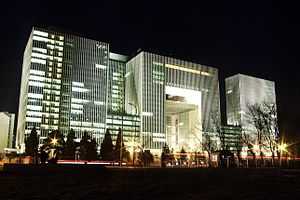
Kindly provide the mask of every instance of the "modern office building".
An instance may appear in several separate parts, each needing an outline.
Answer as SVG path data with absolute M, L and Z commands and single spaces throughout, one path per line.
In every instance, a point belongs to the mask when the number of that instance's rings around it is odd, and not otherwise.
M 140 118 L 140 134 L 142 146 L 148 149 L 161 149 L 165 143 L 175 150 L 180 150 L 183 146 L 187 151 L 192 151 L 201 148 L 202 138 L 202 134 L 209 134 L 213 129 L 210 115 L 215 111 L 220 113 L 218 70 L 214 68 L 190 62 L 146 52 L 141 52 L 127 62 L 126 71 L 126 82 L 125 107 L 127 112 L 135 113 L 137 109 Z
M 15 118 L 15 114 L 6 112 L 0 112 L 0 153 L 3 153 L 6 147 L 7 148 L 11 148 L 13 147 L 14 129 Z
M 247 131 L 247 130 L 251 131 L 254 129 L 253 125 L 249 122 L 248 109 L 247 105 L 261 104 L 264 102 L 271 104 L 275 104 L 276 105 L 275 84 L 273 81 L 266 80 L 245 75 L 239 74 L 226 78 L 225 82 L 226 94 L 227 123 L 230 125 L 240 125 L 243 129 Z
M 110 129 L 114 140 L 120 127 L 123 131 L 124 142 L 133 146 L 138 146 L 143 149 L 160 150 L 166 143 L 172 148 L 176 150 L 183 147 L 189 150 L 201 149 L 202 134 L 209 134 L 213 129 L 211 122 L 211 113 L 216 111 L 220 114 L 220 104 L 218 74 L 218 69 L 186 61 L 154 54 L 142 51 L 132 58 L 110 52 L 110 47 L 108 43 L 88 39 L 48 29 L 33 28 L 24 53 L 17 136 L 16 146 L 22 147 L 26 136 L 36 126 L 41 144 L 51 130 L 58 129 L 65 135 L 73 128 L 77 138 L 81 137 L 84 131 L 88 131 L 100 145 L 104 136 L 105 129 Z
M 30 132 L 33 127 L 37 128 L 41 144 L 51 130 L 58 129 L 64 134 L 68 132 L 70 128 L 74 129 L 77 137 L 81 137 L 84 131 L 91 132 L 98 142 L 101 140 L 101 136 L 105 131 L 107 105 L 107 70 L 109 63 L 109 45 L 105 43 L 83 38 L 65 33 L 61 33 L 50 30 L 45 30 L 37 28 L 33 28 L 26 47 L 23 60 L 23 66 L 21 88 L 20 93 L 18 127 L 17 134 L 17 146 L 24 144 L 24 137 Z

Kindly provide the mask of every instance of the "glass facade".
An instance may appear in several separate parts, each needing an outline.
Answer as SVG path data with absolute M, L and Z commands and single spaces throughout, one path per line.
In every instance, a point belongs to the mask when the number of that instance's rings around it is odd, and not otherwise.
M 30 133 L 32 128 L 36 126 L 41 144 L 51 130 L 59 129 L 64 135 L 68 132 L 70 128 L 74 129 L 77 137 L 81 137 L 85 130 L 93 134 L 93 135 L 99 143 L 104 132 L 106 119 L 106 106 L 107 100 L 106 96 L 107 70 L 109 63 L 109 45 L 105 43 L 83 38 L 68 34 L 37 28 L 33 28 L 32 32 L 26 47 L 23 60 L 22 82 L 21 85 L 18 126 L 17 131 L 17 142 L 16 144 L 19 148 L 24 142 L 25 136 Z
M 229 125 L 240 125 L 244 129 L 248 129 L 250 130 L 255 129 L 249 122 L 249 116 L 247 116 L 248 110 L 247 105 L 252 105 L 256 103 L 260 104 L 264 102 L 270 103 L 272 104 L 276 104 L 275 85 L 273 81 L 266 80 L 245 75 L 239 74 L 232 76 L 225 79 L 226 97 L 226 101 L 227 123 Z
M 134 104 L 139 112 L 141 120 L 141 126 L 140 137 L 143 147 L 149 149 L 162 149 L 163 145 L 171 142 L 167 140 L 180 132 L 184 132 L 185 128 L 171 128 L 179 124 L 189 124 L 189 131 L 195 132 L 193 137 L 187 134 L 181 134 L 183 142 L 177 144 L 190 143 L 183 138 L 192 138 L 197 137 L 199 145 L 202 141 L 202 133 L 209 132 L 212 130 L 210 119 L 210 114 L 214 111 L 220 111 L 219 98 L 219 92 L 218 73 L 217 69 L 173 58 L 158 55 L 146 52 L 141 52 L 126 63 L 126 84 L 125 105 L 127 113 L 133 112 L 132 106 L 128 106 L 128 104 Z M 179 98 L 184 99 L 186 110 L 183 112 L 190 112 L 185 115 L 181 114 L 179 118 L 181 122 L 176 121 L 174 114 L 170 115 L 168 114 L 172 106 L 169 102 L 178 102 Z M 186 104 L 193 106 L 196 113 L 191 112 Z M 173 100 L 168 97 L 175 96 L 179 94 L 177 99 Z M 174 108 L 180 110 L 181 105 L 173 106 Z M 168 130 L 172 136 L 166 137 Z M 175 123 L 171 122 L 173 117 Z M 196 124 L 200 125 L 196 128 Z M 171 124 L 165 123 L 170 122 Z
M 112 135 L 112 139 L 116 140 L 119 129 L 120 127 L 123 132 L 123 140 L 126 145 L 131 147 L 138 143 L 138 135 L 140 128 L 140 123 L 139 116 L 135 113 L 130 114 L 125 112 L 125 76 L 126 68 L 127 56 L 119 55 L 121 54 L 110 53 L 109 67 L 108 76 L 108 95 L 107 114 L 108 112 L 106 123 L 107 128 L 109 129 Z
M 240 138 L 242 133 L 242 129 L 241 126 L 227 125 L 225 126 L 221 126 L 221 130 L 224 135 L 225 150 L 226 149 L 235 151 L 236 149 L 237 151 L 237 146 L 241 145 L 241 143 Z
M 109 52 L 109 44 L 68 34 L 45 29 L 33 28 L 24 53 L 17 136 L 17 146 L 21 147 L 27 134 L 29 134 L 32 128 L 36 126 L 41 144 L 51 130 L 58 129 L 65 135 L 73 128 L 77 138 L 81 138 L 84 131 L 88 132 L 101 144 L 106 128 L 111 130 L 112 136 L 115 140 L 119 128 L 123 129 L 124 142 L 133 146 L 139 146 L 145 149 L 160 150 L 167 143 L 176 148 L 183 146 L 191 149 L 201 143 L 202 134 L 212 132 L 210 116 L 212 112 L 220 113 L 218 73 L 217 69 L 194 63 L 146 52 L 140 52 L 129 60 L 126 56 Z

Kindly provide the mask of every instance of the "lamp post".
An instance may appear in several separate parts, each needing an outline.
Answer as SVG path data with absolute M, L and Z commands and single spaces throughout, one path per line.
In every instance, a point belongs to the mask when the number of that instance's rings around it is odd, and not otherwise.
M 52 158 L 54 157 L 54 153 L 56 145 L 58 141 L 56 137 L 55 137 L 53 138 L 52 138 L 50 143 L 55 147 L 53 148 L 51 148 L 51 152 L 52 156 L 51 154 Z
M 279 148 L 280 152 L 280 168 L 282 165 L 282 155 L 284 151 L 286 151 L 287 144 L 283 143 L 284 144 L 280 144 L 278 148 Z

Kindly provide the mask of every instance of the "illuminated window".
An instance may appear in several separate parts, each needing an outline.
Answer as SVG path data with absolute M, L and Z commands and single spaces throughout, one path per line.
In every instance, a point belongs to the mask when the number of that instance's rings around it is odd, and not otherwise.
M 58 56 L 63 56 L 63 53 L 62 52 L 58 52 Z
M 63 42 L 59 41 L 55 41 L 55 43 L 61 46 L 63 46 Z
M 202 71 L 201 74 L 202 75 L 207 76 L 211 76 L 211 74 L 207 72 Z
M 79 109 L 83 109 L 83 105 L 81 104 L 71 104 L 71 108 Z
M 28 111 L 29 110 L 42 111 L 42 106 L 28 105 L 27 106 Z
M 54 49 L 54 45 L 47 44 L 46 46 L 51 49 Z
M 84 87 L 84 83 L 80 82 L 72 82 L 72 85 L 82 87 Z
M 166 67 L 169 68 L 177 70 L 179 70 L 183 71 L 197 74 L 201 74 L 202 73 L 198 70 L 196 70 L 192 69 L 179 66 L 171 64 L 165 64 Z
M 153 116 L 153 113 L 151 112 L 142 112 L 142 115 L 145 116 Z
M 59 36 L 60 41 L 61 40 L 64 40 L 64 37 L 63 36 Z
M 54 48 L 60 50 L 58 51 L 63 51 L 63 47 L 59 46 L 55 46 Z
M 84 111 L 80 110 L 71 109 L 71 113 L 76 114 L 83 114 L 83 112 Z
M 62 58 L 60 57 L 54 57 L 54 59 L 60 62 L 62 62 Z
M 90 101 L 88 100 L 82 99 L 72 98 L 71 101 L 73 103 L 87 103 Z
M 31 58 L 31 62 L 33 63 L 44 64 L 45 65 L 46 64 L 46 60 L 39 59 L 35 58 Z
M 26 114 L 27 116 L 31 116 L 42 117 L 42 113 L 41 112 L 31 111 L 27 111 Z
M 104 105 L 104 102 L 98 101 L 94 101 L 94 104 L 97 105 Z
M 52 67 L 49 67 L 49 71 L 52 71 Z
M 47 53 L 47 49 L 40 48 L 34 47 L 33 46 L 32 50 L 35 51 L 43 53 Z
M 48 33 L 46 32 L 35 30 L 34 29 L 33 34 L 36 35 L 46 37 L 48 37 Z
M 32 74 L 44 76 L 45 74 L 45 72 L 43 71 L 30 69 L 30 74 Z
M 40 94 L 28 93 L 28 97 L 38 99 L 42 99 L 43 98 L 43 94 Z
M 57 69 L 57 72 L 60 73 L 62 72 L 62 69 Z
M 99 64 L 95 64 L 95 67 L 98 69 L 106 69 L 106 66 L 104 65 Z
M 61 83 L 61 80 L 57 79 L 53 79 L 53 82 L 59 84 Z
M 58 68 L 59 67 L 62 67 L 62 63 L 57 63 Z
M 34 122 L 41 123 L 41 118 L 30 117 L 26 117 L 26 121 L 29 122 Z
M 61 74 L 57 74 L 57 78 L 61 78 Z
M 40 87 L 44 87 L 44 83 L 39 82 L 29 81 L 29 85 L 31 86 Z
M 52 73 L 48 73 L 48 77 L 51 77 L 52 75 Z
M 52 88 L 59 90 L 60 90 L 60 85 L 52 85 Z
M 72 91 L 75 92 L 88 92 L 89 90 L 85 88 L 73 87 L 72 86 Z
M 38 76 L 32 75 L 30 75 L 29 78 L 29 80 L 41 81 L 42 83 L 45 79 L 45 77 Z
M 53 62 L 50 61 L 49 64 L 51 67 L 53 64 Z

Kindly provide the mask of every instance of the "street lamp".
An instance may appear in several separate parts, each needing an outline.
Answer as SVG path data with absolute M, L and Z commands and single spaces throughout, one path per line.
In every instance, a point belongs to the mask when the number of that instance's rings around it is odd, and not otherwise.
M 282 153 L 287 151 L 287 144 L 285 143 L 281 144 L 278 146 L 278 148 L 280 152 L 280 166 L 282 166 Z
M 55 137 L 51 139 L 51 144 L 53 144 L 55 146 L 56 145 L 58 141 L 56 137 Z
M 50 143 L 51 143 L 53 147 L 51 149 L 51 155 L 53 159 L 54 156 L 55 146 L 57 145 L 58 141 L 59 140 L 55 137 L 53 139 L 52 137 Z

